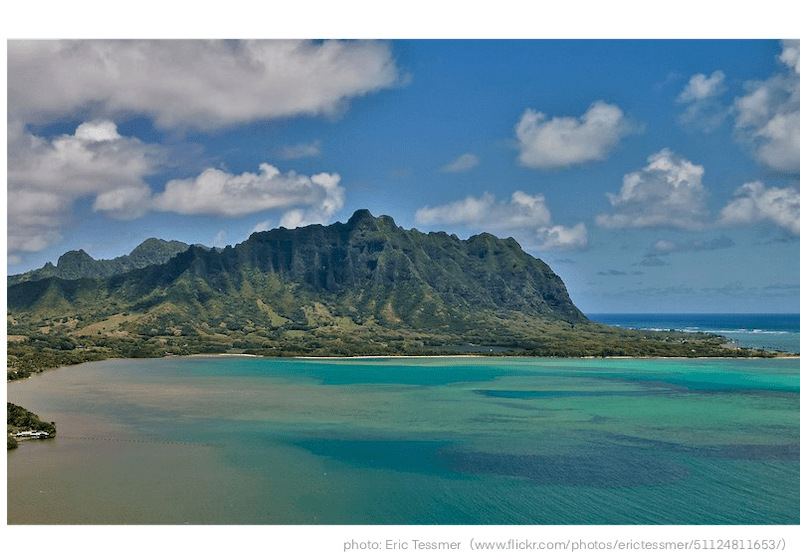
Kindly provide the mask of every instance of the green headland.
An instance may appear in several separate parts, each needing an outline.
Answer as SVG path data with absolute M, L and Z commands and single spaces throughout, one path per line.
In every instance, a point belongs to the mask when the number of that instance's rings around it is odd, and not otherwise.
M 98 262 L 83 252 L 67 253 L 54 265 L 9 278 L 7 290 L 8 379 L 20 378 L 49 368 L 112 357 L 147 357 L 215 353 L 285 356 L 435 355 L 471 354 L 570 357 L 711 357 L 770 356 L 768 352 L 728 347 L 726 338 L 714 335 L 629 330 L 593 323 L 574 305 L 562 280 L 543 261 L 524 252 L 514 238 L 501 239 L 486 233 L 463 240 L 443 232 L 429 233 L 399 228 L 389 216 L 376 217 L 360 209 L 346 223 L 259 232 L 240 244 L 220 249 L 149 239 L 128 256 Z

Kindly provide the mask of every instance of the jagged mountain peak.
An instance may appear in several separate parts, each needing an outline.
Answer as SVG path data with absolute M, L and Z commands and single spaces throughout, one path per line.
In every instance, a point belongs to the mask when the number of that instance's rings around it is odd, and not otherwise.
M 374 222 L 375 218 L 368 209 L 357 209 L 353 214 L 347 222 L 347 225 L 352 226 L 356 226 L 362 223 L 369 223 Z
M 352 229 L 365 228 L 372 229 L 387 228 L 391 230 L 400 228 L 396 224 L 393 218 L 387 215 L 382 215 L 378 217 L 373 216 L 371 212 L 367 209 L 360 209 L 355 211 L 348 221 L 346 222 L 346 226 Z
M 95 262 L 95 260 L 87 253 L 82 249 L 67 251 L 66 253 L 59 257 L 56 267 L 63 269 L 65 266 L 78 265 Z

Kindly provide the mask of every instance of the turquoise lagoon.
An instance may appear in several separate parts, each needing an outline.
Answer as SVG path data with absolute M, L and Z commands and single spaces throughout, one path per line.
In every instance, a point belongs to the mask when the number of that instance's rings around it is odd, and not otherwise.
M 186 357 L 178 358 L 104 361 L 68 367 L 8 385 L 8 399 L 57 422 L 59 436 L 53 440 L 22 443 L 18 450 L 8 452 L 8 523 L 16 524 L 800 524 L 800 360 L 792 359 L 546 359 L 502 358 L 270 359 L 239 357 Z

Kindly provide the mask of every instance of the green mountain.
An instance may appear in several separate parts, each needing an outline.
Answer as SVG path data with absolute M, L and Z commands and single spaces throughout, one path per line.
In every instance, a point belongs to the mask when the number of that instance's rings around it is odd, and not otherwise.
M 367 210 L 359 210 L 347 222 L 255 233 L 243 243 L 223 250 L 192 246 L 163 263 L 104 277 L 91 277 L 86 271 L 73 280 L 54 276 L 10 284 L 7 290 L 10 369 L 20 374 L 51 366 L 57 359 L 88 359 L 112 356 L 152 356 L 206 352 L 244 352 L 267 355 L 448 354 L 471 352 L 559 356 L 610 355 L 737 355 L 722 345 L 724 339 L 712 336 L 645 333 L 593 324 L 573 304 L 561 279 L 542 261 L 525 253 L 514 239 L 503 239 L 484 233 L 462 241 L 453 235 L 400 229 L 389 216 L 373 217 Z
M 98 263 L 81 251 L 66 254 L 59 259 L 59 276 L 16 283 L 8 290 L 10 310 L 50 312 L 56 308 L 103 317 L 109 305 L 146 312 L 169 302 L 206 319 L 215 319 L 221 310 L 215 302 L 235 303 L 237 310 L 256 320 L 266 304 L 272 306 L 287 319 L 300 324 L 309 322 L 298 302 L 323 304 L 331 314 L 347 315 L 360 323 L 370 318 L 385 326 L 400 323 L 425 329 L 471 319 L 473 311 L 518 311 L 526 314 L 575 321 L 587 320 L 572 303 L 562 282 L 545 263 L 526 254 L 513 239 L 502 240 L 485 233 L 463 241 L 444 233 L 424 234 L 416 230 L 407 231 L 396 226 L 391 217 L 374 218 L 367 210 L 360 210 L 346 224 L 318 225 L 291 230 L 281 229 L 253 234 L 245 243 L 219 251 L 192 246 L 163 265 L 106 276 L 98 264 L 132 262 L 136 254 Z
M 188 249 L 190 245 L 177 241 L 167 241 L 154 238 L 150 238 L 135 248 L 130 254 L 109 260 L 95 260 L 83 250 L 70 251 L 61 256 L 55 266 L 50 262 L 41 268 L 21 274 L 10 276 L 7 279 L 9 285 L 52 277 L 67 279 L 92 278 L 105 278 L 136 269 L 140 269 L 151 265 L 164 263 L 179 253 Z

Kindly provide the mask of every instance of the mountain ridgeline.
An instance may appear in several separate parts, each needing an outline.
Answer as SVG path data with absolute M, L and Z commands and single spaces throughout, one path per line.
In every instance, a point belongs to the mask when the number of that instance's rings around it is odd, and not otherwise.
M 328 226 L 313 226 L 292 230 L 280 229 L 254 234 L 244 243 L 217 253 L 193 249 L 176 258 L 174 273 L 188 273 L 219 291 L 243 293 L 252 289 L 274 301 L 289 315 L 298 313 L 275 300 L 296 292 L 317 299 L 336 315 L 347 315 L 360 322 L 369 319 L 387 325 L 399 323 L 423 329 L 469 319 L 474 311 L 498 312 L 511 310 L 561 320 L 586 321 L 585 317 L 573 304 L 561 279 L 543 262 L 526 254 L 513 239 L 501 240 L 489 234 L 478 235 L 464 241 L 444 233 L 423 234 L 416 230 L 407 231 L 397 227 L 389 216 L 374 218 L 367 210 L 359 210 L 347 223 Z M 276 292 L 270 278 L 279 279 L 282 285 Z M 257 286 L 250 280 L 264 280 Z
M 106 276 L 98 276 L 90 264 L 81 276 L 20 279 L 8 287 L 9 368 L 22 375 L 51 366 L 50 357 L 83 360 L 113 356 L 156 356 L 205 352 L 234 352 L 273 355 L 442 354 L 473 352 L 559 356 L 614 355 L 734 355 L 713 336 L 675 337 L 611 328 L 590 322 L 572 302 L 562 281 L 544 262 L 525 253 L 514 239 L 501 239 L 486 233 L 462 241 L 453 235 L 400 229 L 389 216 L 374 217 L 366 210 L 358 210 L 347 222 L 259 232 L 240 244 L 222 250 L 190 245 L 165 261 Z
M 274 311 L 287 321 L 303 324 L 309 321 L 304 305 L 323 305 L 330 315 L 348 316 L 356 322 L 369 320 L 386 325 L 402 324 L 416 328 L 440 327 L 472 319 L 474 312 L 518 311 L 528 315 L 571 321 L 587 321 L 584 315 L 574 306 L 561 279 L 542 261 L 524 253 L 514 239 L 500 239 L 485 233 L 464 241 L 445 233 L 424 234 L 418 231 L 399 228 L 389 216 L 373 217 L 367 210 L 358 210 L 347 223 L 254 233 L 245 243 L 219 250 L 183 245 L 184 249 L 164 263 L 104 277 L 96 262 L 82 252 L 87 265 L 68 267 L 61 276 L 18 282 L 8 290 L 9 308 L 13 311 L 48 313 L 55 308 L 103 317 L 112 309 L 125 309 L 144 313 L 157 310 L 183 311 L 206 320 L 238 318 L 222 309 L 236 307 L 244 318 L 269 322 Z M 58 269 L 64 268 L 65 255 L 60 259 Z
M 151 265 L 164 263 L 179 253 L 184 251 L 190 246 L 180 241 L 166 241 L 154 238 L 150 238 L 139 245 L 128 255 L 121 256 L 110 260 L 95 260 L 83 250 L 73 250 L 62 255 L 55 266 L 49 263 L 39 269 L 8 277 L 7 281 L 9 285 L 52 277 L 67 279 L 92 278 L 106 278 L 135 269 L 140 269 Z

